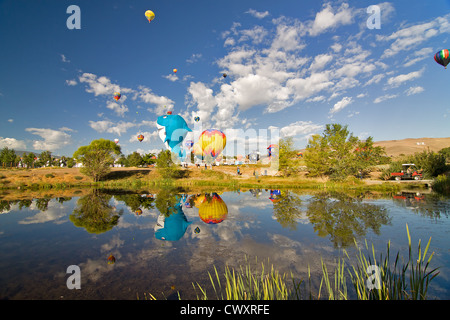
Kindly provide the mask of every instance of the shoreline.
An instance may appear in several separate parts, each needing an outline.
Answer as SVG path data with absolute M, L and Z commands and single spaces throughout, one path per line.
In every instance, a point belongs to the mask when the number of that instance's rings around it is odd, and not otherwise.
M 367 191 L 390 192 L 397 192 L 403 189 L 412 190 L 429 190 L 430 184 L 429 180 L 417 181 L 390 181 L 376 180 L 372 177 L 368 179 L 349 178 L 338 182 L 326 179 L 306 177 L 304 172 L 292 177 L 266 176 L 253 176 L 253 172 L 256 167 L 241 167 L 242 176 L 236 176 L 234 167 L 221 166 L 208 169 L 189 168 L 189 177 L 175 180 L 161 178 L 154 168 L 139 168 L 133 167 L 113 168 L 105 181 L 96 182 L 80 173 L 78 168 L 58 168 L 60 167 L 29 169 L 0 169 L 0 198 L 7 194 L 15 193 L 22 194 L 73 194 L 83 194 L 92 188 L 136 190 L 155 190 L 165 187 L 178 187 L 191 190 L 201 190 L 207 188 L 233 190 L 259 188 L 266 189 L 293 189 Z

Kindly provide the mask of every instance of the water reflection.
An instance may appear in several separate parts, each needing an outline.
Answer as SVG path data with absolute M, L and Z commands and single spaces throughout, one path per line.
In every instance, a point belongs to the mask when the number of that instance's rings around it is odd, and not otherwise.
M 390 224 L 391 219 L 386 209 L 382 206 L 372 204 L 362 201 L 362 199 L 357 197 L 352 197 L 344 193 L 334 192 L 322 192 L 313 196 L 308 202 L 306 214 L 315 231 L 321 237 L 328 237 L 335 247 L 344 247 L 352 244 L 354 240 L 364 236 L 368 230 L 372 230 L 375 234 L 380 235 L 380 226 Z
M 412 210 L 413 212 L 422 216 L 427 217 L 434 219 L 439 219 L 443 217 L 448 218 L 450 211 L 450 204 L 447 198 L 441 195 L 437 194 L 426 194 L 419 192 L 399 192 L 393 195 L 393 199 L 395 203 L 399 206 Z

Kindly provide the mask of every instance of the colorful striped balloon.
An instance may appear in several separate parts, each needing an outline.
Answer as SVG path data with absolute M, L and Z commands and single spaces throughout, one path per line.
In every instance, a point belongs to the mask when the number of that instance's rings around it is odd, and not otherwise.
M 226 138 L 225 134 L 221 131 L 216 129 L 208 129 L 203 131 L 199 139 L 199 144 L 202 150 L 205 157 L 209 155 L 214 159 L 222 152 L 226 145 Z
M 443 49 L 435 54 L 434 57 L 435 61 L 445 67 L 446 70 L 446 67 L 450 61 L 449 49 Z

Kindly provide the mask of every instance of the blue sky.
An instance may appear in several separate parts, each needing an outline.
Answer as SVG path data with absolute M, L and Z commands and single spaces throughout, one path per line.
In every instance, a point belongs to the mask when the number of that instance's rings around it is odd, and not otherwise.
M 427 137 L 450 137 L 450 93 L 448 87 L 449 72 L 434 61 L 433 56 L 438 50 L 450 48 L 450 1 L 403 1 L 387 2 L 365 1 L 232 0 L 222 1 L 197 0 L 147 1 L 44 1 L 2 0 L 0 4 L 0 146 L 40 153 L 48 149 L 55 154 L 71 156 L 76 149 L 98 138 L 119 139 L 123 154 L 156 152 L 164 148 L 156 130 L 156 118 L 170 110 L 183 116 L 190 127 L 194 128 L 194 116 L 200 116 L 203 129 L 211 128 L 227 130 L 227 144 L 246 145 L 250 149 L 265 150 L 267 143 L 259 135 L 259 144 L 242 136 L 252 131 L 278 129 L 281 137 L 293 136 L 297 148 L 304 148 L 310 135 L 322 132 L 325 124 L 335 122 L 348 125 L 349 130 L 362 139 L 372 135 L 375 141 Z M 82 29 L 69 30 L 65 24 L 71 14 L 66 13 L 68 5 L 79 5 Z M 367 7 L 377 5 L 380 9 L 380 29 L 369 29 Z M 156 18 L 149 24 L 143 14 L 149 9 L 155 12 Z M 122 97 L 117 103 L 113 98 L 114 91 L 121 91 Z M 146 136 L 141 143 L 135 138 L 139 134 Z

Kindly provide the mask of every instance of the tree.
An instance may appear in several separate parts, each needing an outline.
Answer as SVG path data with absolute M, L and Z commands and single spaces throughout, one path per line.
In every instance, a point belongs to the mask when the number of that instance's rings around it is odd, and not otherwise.
M 366 141 L 361 141 L 350 133 L 346 126 L 339 124 L 327 124 L 325 129 L 323 135 L 313 135 L 308 142 L 304 158 L 311 176 L 328 176 L 333 179 L 343 179 L 350 175 L 355 175 L 373 165 L 380 163 L 383 159 L 385 153 L 383 148 L 379 147 L 374 147 L 372 137 L 367 138 Z
M 4 147 L 0 153 L 0 162 L 2 163 L 2 167 L 6 167 L 7 166 L 11 167 L 15 166 L 16 162 L 16 157 L 15 150 L 13 149 L 8 149 L 8 147 Z
M 283 176 L 289 176 L 297 171 L 298 163 L 295 159 L 296 156 L 296 152 L 293 147 L 294 143 L 292 137 L 288 137 L 279 140 L 279 169 L 282 173 Z
M 95 182 L 99 181 L 107 175 L 110 171 L 110 166 L 114 164 L 114 159 L 113 155 L 119 155 L 121 152 L 120 146 L 110 140 L 103 139 L 93 140 L 90 145 L 80 147 L 72 156 L 84 165 L 80 170 L 80 172 L 92 178 Z
M 45 151 L 40 154 L 39 158 L 42 165 L 43 166 L 52 166 L 52 159 L 51 152 L 49 151 Z
M 155 154 L 151 153 L 147 153 L 142 157 L 143 163 L 143 164 L 147 165 L 151 165 L 156 163 L 156 158 Z
M 157 159 L 156 158 L 156 163 L 157 169 L 159 173 L 164 179 L 179 178 L 180 178 L 184 177 L 187 173 L 187 171 L 179 169 L 177 165 L 173 162 L 170 150 L 166 150 L 160 152 Z
M 23 162 L 26 164 L 27 168 L 35 167 L 34 166 L 35 157 L 34 153 L 23 154 Z
M 143 160 L 141 155 L 138 152 L 134 151 L 133 153 L 127 156 L 127 160 L 128 166 L 133 167 L 137 167 L 143 164 Z

